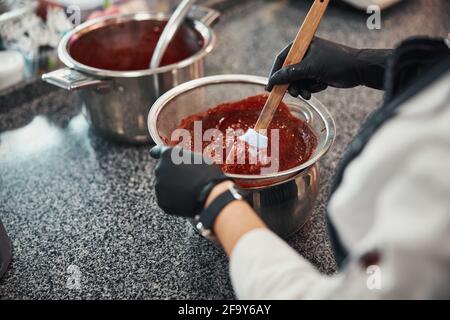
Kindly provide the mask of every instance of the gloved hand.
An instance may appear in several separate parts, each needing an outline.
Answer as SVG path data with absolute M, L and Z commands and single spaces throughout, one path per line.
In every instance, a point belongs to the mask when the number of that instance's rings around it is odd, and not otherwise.
M 274 85 L 283 84 L 290 84 L 289 89 L 289 93 L 296 98 L 299 94 L 305 99 L 311 99 L 311 93 L 323 91 L 329 86 L 340 88 L 351 88 L 359 85 L 363 85 L 377 89 L 383 89 L 384 74 L 388 58 L 391 54 L 393 50 L 374 50 L 366 49 L 360 50 L 352 48 L 316 37 L 315 37 L 306 55 L 301 63 L 284 68 L 282 66 L 292 45 L 292 43 L 280 52 L 275 61 L 270 74 L 267 90 L 271 91 Z
M 201 212 L 204 207 L 207 198 L 214 186 L 224 181 L 229 179 L 220 169 L 217 165 L 213 164 L 211 160 L 203 157 L 199 154 L 184 150 L 178 147 L 172 148 L 161 146 L 156 146 L 151 149 L 150 153 L 152 157 L 159 160 L 155 169 L 156 181 L 155 188 L 159 207 L 169 214 L 187 217 L 193 217 Z M 182 159 L 186 159 L 185 163 L 180 163 Z

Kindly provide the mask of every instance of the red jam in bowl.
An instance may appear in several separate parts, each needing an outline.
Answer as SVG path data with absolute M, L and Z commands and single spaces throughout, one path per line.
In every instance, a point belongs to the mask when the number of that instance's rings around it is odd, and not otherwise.
M 206 130 L 214 128 L 219 129 L 223 136 L 223 140 L 222 159 L 227 159 L 227 148 L 226 133 L 227 129 L 241 129 L 245 132 L 248 129 L 254 127 L 268 96 L 267 94 L 262 94 L 244 99 L 236 102 L 221 104 L 205 112 L 192 115 L 182 120 L 178 127 L 189 131 L 191 138 L 187 146 L 184 141 L 164 141 L 169 145 L 173 146 L 181 144 L 184 148 L 194 151 L 195 134 L 203 136 Z M 291 114 L 286 104 L 281 103 L 275 114 L 273 119 L 268 129 L 269 134 L 271 129 L 279 129 L 279 157 L 273 160 L 277 161 L 278 167 L 278 171 L 284 171 L 300 165 L 309 160 L 318 144 L 318 140 L 315 134 L 307 123 Z M 246 160 L 244 164 L 233 163 L 228 165 L 225 160 L 219 164 L 224 172 L 234 174 L 243 174 L 254 175 L 261 174 L 261 169 L 269 165 L 258 162 L 253 164 Z M 200 132 L 194 132 L 194 121 L 201 121 L 202 127 Z M 271 156 L 271 143 L 272 135 L 268 134 L 269 143 L 267 151 L 267 155 Z M 212 142 L 201 138 L 203 150 Z M 248 150 L 248 144 L 245 149 Z M 233 138 L 235 142 L 237 138 Z

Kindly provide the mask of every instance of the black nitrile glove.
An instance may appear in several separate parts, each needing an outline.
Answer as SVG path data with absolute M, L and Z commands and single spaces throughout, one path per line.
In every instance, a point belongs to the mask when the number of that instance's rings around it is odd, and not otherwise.
M 160 146 L 156 146 L 149 151 L 152 157 L 159 160 L 155 170 L 156 180 L 156 184 L 155 188 L 159 207 L 169 214 L 187 217 L 193 217 L 201 212 L 203 208 L 207 198 L 213 187 L 221 182 L 229 179 L 210 159 L 202 158 L 202 155 L 178 148 L 172 148 Z M 189 164 L 185 162 L 177 161 L 181 158 L 186 159 Z M 201 164 L 195 164 L 194 160 L 201 161 Z
M 385 70 L 388 59 L 393 50 L 374 50 L 366 49 L 360 50 L 352 48 L 316 37 L 315 37 L 306 55 L 301 63 L 284 68 L 282 66 L 284 62 L 292 44 L 289 45 L 279 53 L 275 61 L 270 74 L 267 90 L 271 91 L 274 85 L 283 84 L 290 84 L 288 91 L 292 96 L 296 97 L 300 95 L 305 99 L 311 99 L 311 93 L 323 91 L 329 86 L 340 88 L 350 88 L 362 85 L 377 89 L 382 89 Z

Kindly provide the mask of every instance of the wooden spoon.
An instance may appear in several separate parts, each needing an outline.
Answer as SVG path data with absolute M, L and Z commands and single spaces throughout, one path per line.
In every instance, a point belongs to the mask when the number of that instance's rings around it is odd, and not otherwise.
M 330 0 L 315 0 L 298 32 L 290 50 L 284 62 L 283 67 L 299 63 L 303 60 L 318 28 L 321 20 L 324 15 Z M 269 125 L 288 88 L 288 84 L 284 85 L 278 85 L 273 88 L 258 119 L 254 129 L 249 129 L 240 139 L 245 141 L 255 147 L 263 148 L 267 147 L 267 137 L 259 132 L 266 132 Z

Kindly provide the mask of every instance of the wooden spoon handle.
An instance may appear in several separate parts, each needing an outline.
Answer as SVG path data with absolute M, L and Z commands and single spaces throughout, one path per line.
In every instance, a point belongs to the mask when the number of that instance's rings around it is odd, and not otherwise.
M 319 26 L 321 20 L 326 10 L 330 0 L 315 0 L 311 8 L 298 32 L 290 50 L 282 67 L 284 67 L 301 62 L 306 54 L 310 45 Z M 272 90 L 255 126 L 255 131 L 267 129 L 271 121 L 287 90 L 289 85 L 276 85 Z

